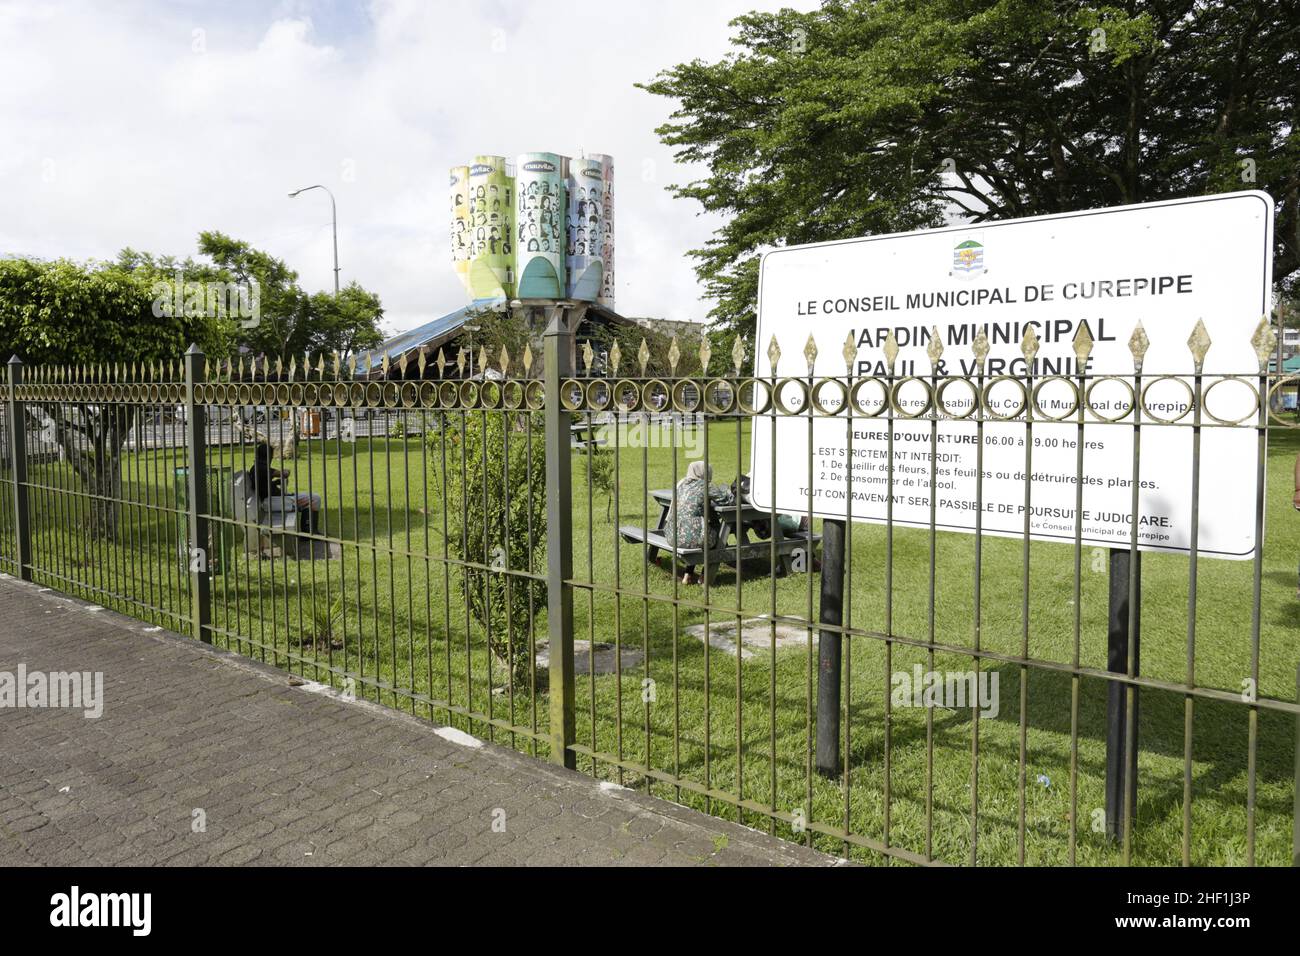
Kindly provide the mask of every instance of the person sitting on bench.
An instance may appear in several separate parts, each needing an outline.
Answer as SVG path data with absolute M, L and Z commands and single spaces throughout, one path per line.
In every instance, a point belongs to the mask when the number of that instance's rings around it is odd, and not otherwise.
M 711 547 L 715 542 L 716 531 L 708 525 L 707 507 L 712 469 L 703 461 L 694 461 L 688 467 L 686 475 L 676 486 L 672 502 L 665 518 L 664 537 L 675 549 L 688 550 L 703 548 L 707 531 Z M 683 584 L 695 584 L 696 580 L 693 567 L 688 567 L 682 578 Z
M 288 478 L 290 472 L 285 469 L 275 469 L 270 466 L 271 451 L 267 442 L 259 442 L 256 447 L 254 465 L 252 471 L 254 487 L 259 503 L 268 501 L 273 498 L 285 496 L 281 481 Z M 306 534 L 315 534 L 319 526 L 319 512 L 321 505 L 321 499 L 319 495 L 307 492 L 297 492 L 293 497 L 296 510 L 304 515 L 306 519 L 301 530 Z

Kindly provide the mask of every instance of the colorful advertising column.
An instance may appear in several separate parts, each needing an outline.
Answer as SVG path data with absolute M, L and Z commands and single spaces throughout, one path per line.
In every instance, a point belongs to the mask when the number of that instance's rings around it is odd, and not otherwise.
M 462 165 L 451 168 L 449 185 L 451 213 L 450 228 L 450 241 L 454 268 L 466 291 L 473 297 L 469 279 L 470 257 L 470 246 L 472 238 L 472 228 L 468 206 L 469 176 L 469 167 Z
M 600 162 L 602 171 L 600 200 L 602 232 L 600 249 L 599 253 L 602 265 L 601 289 L 597 299 L 599 305 L 613 309 L 615 301 L 614 179 L 614 164 L 612 156 L 595 154 L 588 158 Z
M 565 159 L 555 153 L 522 153 L 518 158 L 516 174 L 516 206 L 515 255 L 518 298 L 560 299 L 565 296 L 566 194 L 563 167 Z
M 571 299 L 582 301 L 595 301 L 601 293 L 603 281 L 604 209 L 603 194 L 603 165 L 599 158 L 583 158 L 570 160 L 568 177 L 567 232 L 566 258 L 568 271 L 567 296 Z
M 477 156 L 469 171 L 467 209 L 470 222 L 469 260 L 468 277 L 471 297 L 477 302 L 507 300 L 514 297 L 512 209 L 515 182 L 507 173 L 505 157 L 497 156 Z

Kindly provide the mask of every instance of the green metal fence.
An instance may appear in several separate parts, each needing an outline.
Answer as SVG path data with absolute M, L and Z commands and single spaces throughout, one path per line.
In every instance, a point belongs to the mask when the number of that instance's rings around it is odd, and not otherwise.
M 400 708 L 583 771 L 862 861 L 932 864 L 1293 863 L 1297 824 L 1297 517 L 1289 507 L 1298 422 L 1274 400 L 1295 381 L 1266 372 L 1272 333 L 1262 324 L 1254 342 L 1262 365 L 1231 376 L 1203 372 L 1208 341 L 1193 335 L 1185 375 L 1143 376 L 1143 342 L 1135 340 L 1132 376 L 1104 376 L 1128 395 L 1126 408 L 1096 403 L 1093 376 L 1034 376 L 1035 340 L 1023 342 L 1026 376 L 986 376 L 978 339 L 975 375 L 895 375 L 896 350 L 885 344 L 886 375 L 854 375 L 855 348 L 845 347 L 846 374 L 828 374 L 811 338 L 797 374 L 754 378 L 738 348 L 726 374 L 708 374 L 714 356 L 668 354 L 670 376 L 647 375 L 650 354 L 596 356 L 572 334 L 582 309 L 562 302 L 538 310 L 547 327 L 543 357 L 480 354 L 481 377 L 466 380 L 443 358 L 382 364 L 384 378 L 360 379 L 335 355 L 275 366 L 189 354 L 164 366 L 8 367 L 0 458 L 0 570 L 234 650 L 353 695 Z M 1073 544 L 1013 538 L 949 533 L 893 521 L 839 523 L 754 505 L 741 482 L 759 428 L 776 442 L 780 420 L 834 418 L 869 420 L 890 435 L 886 497 L 894 501 L 894 435 L 901 421 L 928 424 L 932 462 L 941 422 L 960 422 L 982 451 L 996 424 L 1025 438 L 1024 504 L 1033 503 L 1034 425 L 1075 424 L 1079 499 L 1089 467 L 1084 427 L 1131 430 L 1189 429 L 1194 447 L 1191 555 L 1087 547 L 1076 518 Z M 1258 544 L 1253 562 L 1210 562 L 1196 554 L 1197 527 L 1216 506 L 1199 495 L 1200 436 L 1214 428 L 1250 429 L 1257 437 Z M 907 701 L 898 688 L 910 674 L 969 673 L 1002 688 L 1000 709 Z M 699 547 L 680 544 L 681 485 L 693 460 L 709 464 L 714 476 Z M 1229 380 L 1252 396 L 1249 416 L 1215 417 L 1210 392 Z M 1148 401 L 1156 380 L 1180 383 L 1189 397 L 1178 416 Z M 1039 401 L 1053 382 L 1075 398 L 1065 410 Z M 936 472 L 917 479 L 935 500 Z M 807 487 L 819 482 L 809 445 Z M 1135 485 L 1131 543 L 1139 541 Z

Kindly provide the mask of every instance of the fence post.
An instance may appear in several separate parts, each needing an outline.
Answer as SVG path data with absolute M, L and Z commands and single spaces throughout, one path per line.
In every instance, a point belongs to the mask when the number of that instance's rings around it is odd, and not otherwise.
M 15 354 L 8 362 L 9 382 L 7 401 L 7 420 L 12 460 L 12 500 L 14 511 L 16 553 L 15 557 L 17 576 L 20 580 L 31 581 L 32 573 L 30 512 L 28 506 L 27 471 L 27 443 L 23 408 L 18 399 L 18 388 L 22 382 L 23 363 Z
M 187 446 L 187 539 L 188 551 L 186 555 L 191 587 L 191 616 L 193 636 L 204 643 L 211 643 L 211 598 L 208 566 L 213 557 L 208 553 L 209 547 L 206 448 L 207 433 L 205 408 L 198 400 L 198 391 L 204 381 L 205 357 L 196 344 L 192 344 L 184 355 Z
M 1295 764 L 1295 786 L 1293 798 L 1293 867 L 1300 867 L 1300 714 L 1296 715 Z M 1300 665 L 1298 665 L 1296 676 L 1296 699 L 1300 702 Z
M 816 739 L 816 767 L 823 776 L 834 777 L 840 773 L 840 724 L 842 669 L 842 631 L 820 630 L 818 640 L 818 654 L 819 658 Z M 820 596 L 820 624 L 842 626 L 845 555 L 846 520 L 826 518 L 823 522 L 822 559 L 822 574 Z M 809 560 L 811 574 L 811 553 Z
M 1140 695 L 1133 687 L 1133 747 L 1126 763 L 1125 754 L 1128 731 L 1127 714 L 1128 684 L 1118 681 L 1108 681 L 1105 795 L 1106 834 L 1115 841 L 1122 841 L 1125 833 L 1132 825 L 1137 806 L 1138 720 Z M 1109 591 L 1108 670 L 1115 673 L 1128 674 L 1130 612 L 1134 622 L 1132 637 L 1135 675 L 1140 673 L 1141 570 L 1141 552 L 1111 547 L 1109 551 Z M 1130 573 L 1136 574 L 1135 607 L 1129 611 Z
M 576 755 L 570 748 L 576 741 L 576 708 L 574 682 L 574 649 L 572 580 L 573 566 L 572 544 L 571 417 L 561 398 L 561 383 L 571 375 L 575 323 L 580 320 L 583 309 L 559 304 L 547 307 L 547 323 L 544 335 L 545 441 L 547 489 L 547 573 L 549 680 L 549 719 L 552 762 L 576 770 Z

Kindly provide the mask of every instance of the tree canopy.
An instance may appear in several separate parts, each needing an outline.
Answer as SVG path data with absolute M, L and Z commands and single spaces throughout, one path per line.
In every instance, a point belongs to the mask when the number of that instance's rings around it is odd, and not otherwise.
M 344 356 L 379 344 L 384 339 L 378 325 L 384 313 L 379 296 L 354 282 L 341 289 L 337 296 L 326 292 L 307 294 L 298 284 L 298 274 L 283 261 L 245 242 L 216 231 L 200 232 L 198 251 L 211 263 L 180 262 L 170 257 L 160 259 L 128 249 L 119 254 L 118 266 L 164 281 L 180 276 L 184 282 L 228 282 L 256 290 L 258 313 L 256 321 L 238 321 L 237 344 L 256 354 L 288 363 L 291 358 L 338 351 Z
M 26 364 L 90 365 L 178 360 L 189 344 L 196 343 L 208 353 L 222 354 L 234 339 L 232 323 L 203 316 L 155 315 L 153 276 L 107 264 L 82 264 L 65 260 L 47 261 L 0 259 L 0 352 L 5 360 L 15 354 Z
M 724 340 L 753 331 L 759 255 L 776 246 L 938 226 L 951 219 L 976 222 L 1255 188 L 1269 192 L 1276 202 L 1274 278 L 1284 290 L 1295 286 L 1300 269 L 1300 24 L 1292 5 L 1268 0 L 1140 0 L 1104 5 L 1065 0 L 828 0 L 815 12 L 752 13 L 733 20 L 735 51 L 714 64 L 696 60 L 665 70 L 642 88 L 678 102 L 659 134 L 681 160 L 707 166 L 706 177 L 670 188 L 726 219 L 696 257 L 698 274 L 716 305 L 710 315 Z

